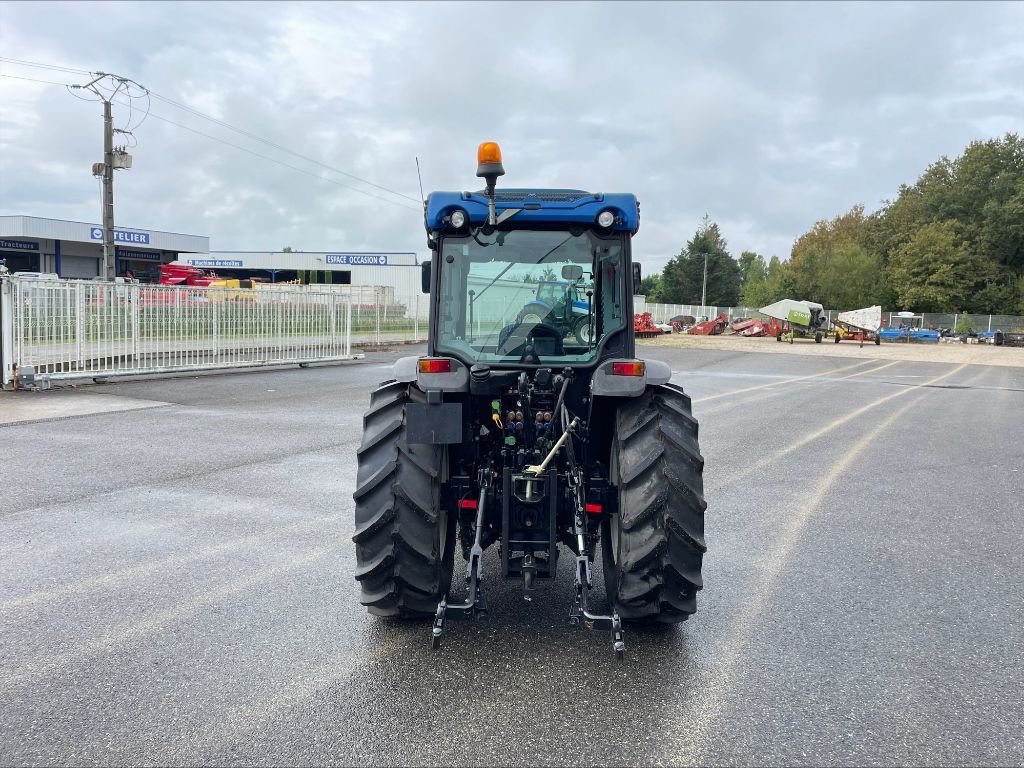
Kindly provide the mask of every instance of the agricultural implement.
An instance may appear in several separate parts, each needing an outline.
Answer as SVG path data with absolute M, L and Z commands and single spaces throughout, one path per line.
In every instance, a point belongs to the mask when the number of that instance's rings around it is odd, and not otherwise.
M 663 331 L 654 322 L 650 313 L 644 313 L 634 314 L 634 334 L 635 338 L 650 338 L 662 335 Z
M 845 340 L 859 341 L 861 348 L 865 341 L 872 342 L 879 346 L 881 338 L 878 334 L 882 324 L 882 307 L 877 305 L 871 307 L 840 313 L 833 322 L 835 327 L 834 336 L 835 343 Z
M 689 328 L 686 332 L 693 335 L 720 335 L 729 325 L 727 313 L 723 312 L 712 319 L 698 323 Z
M 816 343 L 821 343 L 824 333 L 823 329 L 826 319 L 822 305 L 814 302 L 784 299 L 760 309 L 760 313 L 786 324 L 777 328 L 775 335 L 778 342 L 787 341 L 792 344 L 795 338 L 813 338 Z

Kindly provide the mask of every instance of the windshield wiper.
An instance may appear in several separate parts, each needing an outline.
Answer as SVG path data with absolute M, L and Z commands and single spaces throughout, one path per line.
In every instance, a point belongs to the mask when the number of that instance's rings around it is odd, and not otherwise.
M 476 301 L 515 264 L 519 262 L 511 262 L 476 295 Z M 567 238 L 559 243 L 545 254 L 535 264 L 543 263 L 545 259 L 574 237 L 571 233 Z

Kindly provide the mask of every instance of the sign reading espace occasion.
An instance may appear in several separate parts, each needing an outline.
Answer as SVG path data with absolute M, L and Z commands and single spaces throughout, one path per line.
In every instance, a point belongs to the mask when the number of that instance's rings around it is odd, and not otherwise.
M 385 254 L 325 254 L 326 264 L 356 265 L 369 266 L 388 266 L 388 256 Z

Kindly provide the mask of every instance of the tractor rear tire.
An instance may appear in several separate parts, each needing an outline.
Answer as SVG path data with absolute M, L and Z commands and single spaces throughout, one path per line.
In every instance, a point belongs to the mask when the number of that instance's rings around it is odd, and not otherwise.
M 597 322 L 595 317 L 591 322 L 589 318 L 584 317 L 577 320 L 573 331 L 576 342 L 580 345 L 589 346 L 592 340 L 593 328 L 593 324 Z
M 703 586 L 701 570 L 705 547 L 704 536 L 703 458 L 698 447 L 698 424 L 692 415 L 690 399 L 679 386 L 668 384 L 651 387 L 641 396 L 622 405 L 616 416 L 616 433 L 611 456 L 612 481 L 618 484 L 619 510 L 604 523 L 601 538 L 606 593 L 612 608 L 624 620 L 648 623 L 681 623 L 696 611 L 696 594 Z
M 362 441 L 357 453 L 357 488 L 354 494 L 355 508 L 356 579 L 361 585 L 361 601 L 371 614 L 407 618 L 427 617 L 434 614 L 439 601 L 447 596 L 452 580 L 455 544 L 455 518 L 440 507 L 441 470 L 443 445 L 409 444 L 406 439 L 405 406 L 409 402 L 425 403 L 425 394 L 414 385 L 388 381 L 372 393 L 370 408 L 365 415 Z
M 550 314 L 550 309 L 546 306 L 542 304 L 529 304 L 522 310 L 517 317 L 516 323 L 522 325 L 522 324 L 537 325 L 545 323 L 548 315 Z

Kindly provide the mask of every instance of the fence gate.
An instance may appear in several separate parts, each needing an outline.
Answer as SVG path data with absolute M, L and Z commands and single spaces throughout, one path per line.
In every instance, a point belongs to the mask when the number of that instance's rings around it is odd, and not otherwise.
M 0 278 L 0 356 L 3 387 L 11 387 L 20 370 L 32 367 L 36 376 L 54 380 L 122 375 L 236 368 L 265 365 L 335 361 L 363 357 L 352 353 L 352 309 L 350 297 L 341 292 L 313 287 L 206 288 L 9 277 Z

